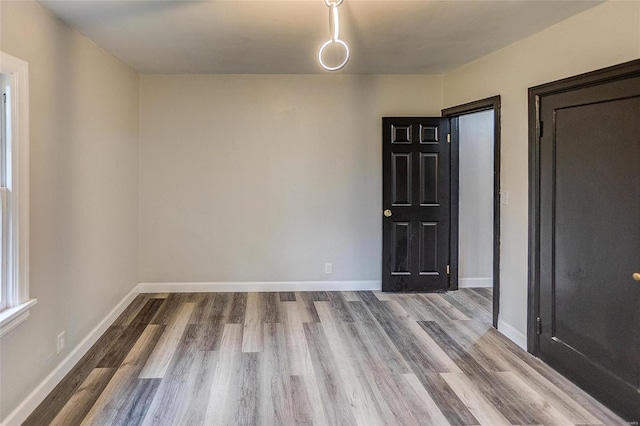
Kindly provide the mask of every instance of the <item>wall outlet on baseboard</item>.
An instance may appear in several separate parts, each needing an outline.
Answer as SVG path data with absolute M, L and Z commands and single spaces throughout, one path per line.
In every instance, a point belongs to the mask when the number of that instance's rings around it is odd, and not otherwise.
M 58 355 L 64 348 L 66 343 L 66 331 L 62 331 L 57 337 L 57 351 Z
M 332 263 L 325 263 L 325 274 L 332 274 Z

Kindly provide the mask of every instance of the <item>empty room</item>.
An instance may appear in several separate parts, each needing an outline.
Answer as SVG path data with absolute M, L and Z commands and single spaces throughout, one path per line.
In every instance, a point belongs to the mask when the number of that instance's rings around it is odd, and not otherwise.
M 0 282 L 0 425 L 638 425 L 640 421 L 640 1 L 489 0 L 0 0 Z

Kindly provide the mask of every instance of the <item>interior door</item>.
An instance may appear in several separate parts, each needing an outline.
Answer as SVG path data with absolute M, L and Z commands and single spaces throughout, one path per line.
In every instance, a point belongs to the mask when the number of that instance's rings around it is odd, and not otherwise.
M 383 258 L 382 291 L 408 292 L 446 291 L 448 284 L 447 266 L 449 255 L 450 148 L 447 138 L 449 131 L 448 118 L 383 118 Z
M 640 283 L 634 280 L 634 273 L 640 272 L 640 76 L 541 97 L 540 104 L 541 135 L 540 140 L 540 318 L 539 355 L 545 361 L 632 422 L 640 420 Z

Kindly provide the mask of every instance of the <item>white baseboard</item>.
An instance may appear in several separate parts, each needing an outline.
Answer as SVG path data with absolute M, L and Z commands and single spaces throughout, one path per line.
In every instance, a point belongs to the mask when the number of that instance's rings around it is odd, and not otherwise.
M 58 366 L 27 396 L 25 400 L 4 419 L 1 424 L 3 426 L 21 425 L 27 418 L 66 375 L 80 360 L 135 298 L 140 293 L 137 285 L 130 293 L 126 295 L 110 313 L 80 342 Z
M 158 282 L 140 283 L 139 288 L 141 293 L 165 293 L 188 292 L 268 292 L 301 291 L 364 291 L 371 290 L 376 291 L 381 289 L 381 281 L 372 280 L 370 281 L 321 281 L 279 282 Z
M 459 278 L 458 287 L 461 288 L 493 288 L 493 278 L 489 277 L 483 277 L 481 278 Z
M 498 322 L 498 331 L 526 351 L 527 349 L 527 341 L 526 336 L 511 325 L 499 319 Z

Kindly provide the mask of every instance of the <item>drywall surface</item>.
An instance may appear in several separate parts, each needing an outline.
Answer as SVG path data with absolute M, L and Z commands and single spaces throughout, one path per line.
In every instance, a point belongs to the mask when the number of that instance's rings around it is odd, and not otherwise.
M 379 280 L 381 271 L 381 116 L 440 116 L 442 76 L 260 75 L 198 75 L 192 76 L 143 75 L 141 79 L 140 282 L 239 282 Z M 333 274 L 325 275 L 325 263 L 333 263 Z
M 0 50 L 29 62 L 30 117 L 30 296 L 38 299 L 29 319 L 0 340 L 1 351 L 0 382 L 1 387 L 0 418 L 4 419 L 137 284 L 138 266 L 138 230 L 137 219 L 138 201 L 139 75 L 31 1 L 2 1 L 0 5 L 1 21 Z M 66 349 L 56 355 L 56 335 L 66 329 Z
M 528 232 L 528 158 L 527 89 L 533 86 L 635 59 L 640 58 L 640 2 L 609 2 L 584 12 L 530 37 L 444 75 L 443 106 L 449 107 L 499 94 L 502 98 L 502 158 L 501 177 L 502 189 L 509 191 L 509 204 L 501 207 L 501 292 L 500 319 L 522 334 L 522 339 L 526 333 Z
M 494 163 L 494 111 L 485 111 L 459 117 L 459 281 L 461 287 L 492 286 L 493 268 L 493 208 L 494 177 L 493 173 Z

